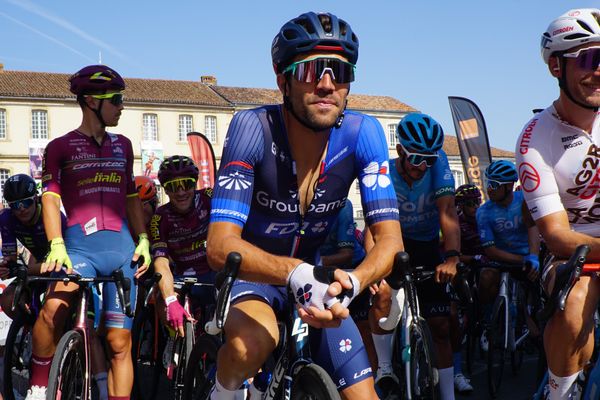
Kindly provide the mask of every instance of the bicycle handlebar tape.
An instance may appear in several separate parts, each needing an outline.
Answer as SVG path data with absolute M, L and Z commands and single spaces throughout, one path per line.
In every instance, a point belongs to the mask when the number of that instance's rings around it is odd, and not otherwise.
M 242 259 L 241 255 L 236 252 L 230 252 L 227 257 L 223 275 L 222 280 L 218 286 L 218 292 L 216 309 L 215 313 L 216 321 L 216 325 L 218 329 L 222 329 L 224 325 L 227 314 L 229 308 L 230 296 L 232 285 L 238 274 Z
M 401 251 L 396 254 L 394 258 L 394 262 L 393 266 L 392 271 L 386 279 L 387 283 L 395 290 L 399 290 L 404 276 L 409 270 L 409 261 L 410 259 L 408 253 Z

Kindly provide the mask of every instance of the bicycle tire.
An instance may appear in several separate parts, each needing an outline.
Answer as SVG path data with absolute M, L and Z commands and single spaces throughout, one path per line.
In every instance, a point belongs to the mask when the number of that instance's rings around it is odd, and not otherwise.
M 60 340 L 51 364 L 49 379 L 47 390 L 47 400 L 73 400 L 87 398 L 88 393 L 84 393 L 86 374 L 86 369 L 83 338 L 79 332 L 72 330 L 65 333 Z
M 218 349 L 220 348 L 221 342 L 217 337 L 208 335 L 202 335 L 197 340 L 188 360 L 185 377 L 184 394 L 183 396 L 184 400 L 202 400 L 207 399 L 214 384 L 216 373 L 216 366 Z
M 437 374 L 435 355 L 433 351 L 433 344 L 430 330 L 426 321 L 420 317 L 413 321 L 409 328 L 410 342 L 410 363 L 411 391 L 413 399 L 434 400 L 439 398 L 438 387 L 439 378 Z
M 507 306 L 504 298 L 500 297 L 495 300 L 490 326 L 488 333 L 488 374 L 488 389 L 489 393 L 492 398 L 496 397 L 502 380 L 505 358 L 505 335 L 506 313 L 505 308 Z
M 525 312 L 526 314 L 525 305 L 524 292 L 520 286 L 517 286 L 518 293 L 517 295 L 516 314 L 514 320 L 514 326 L 509 326 L 511 334 L 513 335 L 513 341 L 516 341 L 523 333 L 527 327 L 526 319 Z M 527 338 L 525 338 L 525 341 L 523 341 L 511 351 L 511 367 L 513 375 L 517 375 L 522 366 L 523 362 L 525 349 L 524 348 Z
M 4 369 L 3 374 L 4 396 L 4 400 L 15 400 L 15 393 L 23 399 L 26 395 L 29 384 L 31 361 L 32 331 L 32 324 L 25 318 L 19 316 L 12 321 L 6 340 L 4 352 Z
M 188 362 L 195 343 L 194 332 L 194 327 L 191 321 L 186 320 L 184 323 L 184 327 L 185 337 L 177 337 L 174 347 L 173 358 L 173 364 L 176 366 L 173 375 L 173 385 L 174 399 L 177 400 L 184 400 L 185 382 L 185 378 Z
M 293 378 L 291 393 L 291 400 L 311 400 L 315 399 L 322 400 L 336 400 L 341 399 L 336 387 L 328 373 L 322 368 L 315 364 L 307 364 L 301 368 Z
M 165 344 L 165 340 L 162 328 L 160 322 L 157 320 L 155 310 L 153 305 L 149 305 L 135 316 L 132 329 L 132 358 L 134 370 L 134 377 L 133 398 L 137 400 L 154 400 L 157 395 L 160 382 L 160 376 L 163 370 L 162 359 Z

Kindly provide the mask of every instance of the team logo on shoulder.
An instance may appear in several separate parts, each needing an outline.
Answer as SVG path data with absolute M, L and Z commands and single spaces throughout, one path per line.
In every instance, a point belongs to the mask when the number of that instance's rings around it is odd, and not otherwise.
M 312 297 L 312 294 L 310 290 L 312 289 L 312 285 L 311 284 L 307 284 L 303 287 L 299 288 L 296 293 L 298 302 L 303 305 L 309 302 Z
M 237 171 L 236 172 L 229 174 L 225 176 L 220 176 L 218 180 L 218 185 L 228 190 L 244 190 L 250 187 L 251 183 L 246 177 Z
M 362 179 L 362 183 L 368 188 L 375 190 L 379 186 L 383 188 L 389 186 L 391 182 L 390 178 L 388 174 L 389 168 L 389 162 L 385 161 L 380 165 L 376 162 L 371 162 L 363 171 L 365 174 Z
M 540 183 L 540 178 L 539 174 L 535 168 L 530 163 L 522 162 L 519 167 L 519 175 L 522 187 L 525 192 L 533 192 L 539 187 Z

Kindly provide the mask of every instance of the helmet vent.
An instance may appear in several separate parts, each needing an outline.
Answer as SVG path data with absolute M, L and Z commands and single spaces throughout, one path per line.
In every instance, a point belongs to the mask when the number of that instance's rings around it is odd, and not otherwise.
M 290 29 L 286 29 L 286 30 L 282 32 L 283 36 L 288 40 L 293 40 L 297 38 L 298 37 L 298 33 L 294 30 Z
M 304 18 L 296 20 L 296 24 L 297 24 L 303 27 L 305 31 L 306 31 L 310 34 L 314 34 L 315 32 L 314 26 L 310 23 L 308 19 Z
M 589 35 L 581 33 L 575 33 L 577 34 L 569 35 L 564 37 L 564 40 L 577 40 L 579 39 L 588 37 Z
M 577 20 L 578 24 L 585 30 L 593 34 L 594 32 L 586 23 L 580 20 Z
M 320 14 L 318 17 L 322 26 L 324 31 L 327 33 L 332 33 L 333 26 L 332 25 L 330 16 L 326 14 Z

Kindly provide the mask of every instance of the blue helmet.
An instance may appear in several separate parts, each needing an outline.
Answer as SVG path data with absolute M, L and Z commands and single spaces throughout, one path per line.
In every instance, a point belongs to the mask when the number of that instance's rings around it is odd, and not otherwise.
M 330 13 L 321 13 L 307 12 L 285 23 L 273 40 L 271 50 L 272 60 L 276 73 L 280 72 L 289 65 L 292 59 L 298 55 L 316 51 L 332 52 L 341 54 L 347 58 L 350 63 L 356 64 L 358 57 L 358 39 L 347 22 Z
M 421 153 L 434 153 L 438 151 L 442 148 L 444 140 L 444 135 L 443 130 L 440 124 L 428 115 L 420 113 L 412 113 L 403 118 L 398 125 L 396 132 L 396 137 L 398 141 L 406 149 Z
M 493 161 L 485 170 L 485 175 L 487 179 L 503 183 L 516 182 L 518 179 L 518 174 L 515 165 L 511 162 L 504 160 Z

